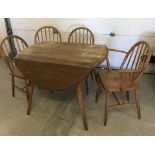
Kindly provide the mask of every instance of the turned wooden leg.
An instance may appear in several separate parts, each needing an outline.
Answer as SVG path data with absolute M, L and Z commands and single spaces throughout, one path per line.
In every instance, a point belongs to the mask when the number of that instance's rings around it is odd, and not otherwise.
M 125 103 L 125 99 L 126 95 L 124 91 L 122 91 L 121 94 L 123 102 L 124 105 Z
M 85 80 L 86 93 L 88 96 L 89 91 L 88 93 L 88 75 Z
M 30 115 L 31 109 L 31 101 L 29 99 L 28 103 L 27 114 L 28 115 Z
M 93 81 L 93 71 L 90 72 L 91 78 Z
M 12 97 L 15 97 L 15 80 L 13 74 L 12 77 Z
M 84 104 L 83 94 L 82 91 L 81 84 L 78 84 L 77 87 L 77 95 L 78 99 L 79 103 L 78 101 L 80 107 L 80 111 L 82 116 L 84 128 L 86 130 L 88 130 L 88 128 L 87 124 L 85 111 Z
M 107 120 L 108 112 L 108 106 L 109 102 L 108 104 L 110 98 L 110 94 L 112 93 L 108 92 L 107 92 L 105 105 L 104 112 L 104 126 L 108 125 L 107 124 Z
M 137 109 L 138 115 L 139 120 L 141 117 L 140 106 L 140 102 L 138 90 L 136 90 L 134 91 L 135 95 L 135 101 Z
M 95 102 L 97 103 L 100 91 L 100 87 L 97 81 L 97 85 L 96 96 Z
M 29 87 L 27 83 L 26 90 L 26 94 L 28 105 L 27 111 L 27 115 L 31 114 L 30 113 L 31 107 L 31 103 L 30 96 Z
M 34 90 L 34 84 L 31 83 L 30 86 L 30 98 L 32 102 L 32 98 Z
M 102 87 L 101 82 L 99 76 L 96 72 L 97 71 L 93 70 L 96 81 L 97 84 L 96 97 L 95 101 L 97 102 L 98 100 L 99 94 L 102 93 Z
M 32 98 L 34 89 L 34 85 L 30 83 L 28 85 L 27 83 L 27 88 L 26 92 L 28 104 L 27 113 L 29 115 L 31 110 L 32 102 Z

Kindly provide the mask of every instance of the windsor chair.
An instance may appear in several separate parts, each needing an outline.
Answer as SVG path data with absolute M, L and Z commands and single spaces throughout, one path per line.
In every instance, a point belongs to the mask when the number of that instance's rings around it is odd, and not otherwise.
M 57 42 L 61 42 L 62 40 L 61 35 L 58 29 L 52 26 L 44 26 L 40 28 L 36 31 L 35 35 L 34 40 L 35 43 L 48 42 L 52 42 L 56 43 Z
M 69 35 L 68 40 L 69 43 L 73 43 L 86 44 L 94 44 L 95 41 L 94 36 L 91 30 L 85 27 L 80 27 L 73 29 Z
M 105 89 L 106 91 L 106 98 L 104 110 L 104 124 L 106 127 L 107 122 L 108 112 L 109 108 L 114 107 L 120 107 L 128 105 L 135 103 L 137 110 L 139 120 L 141 117 L 140 106 L 140 102 L 138 90 L 139 86 L 140 80 L 144 72 L 144 71 L 148 65 L 151 57 L 151 51 L 150 47 L 148 43 L 144 41 L 140 41 L 136 43 L 126 52 L 127 53 L 121 52 L 126 55 L 125 56 L 119 70 L 112 70 L 109 64 L 108 70 L 104 70 L 97 73 L 96 75 L 97 81 L 96 102 L 98 101 L 99 93 L 100 93 L 100 89 Z M 115 94 L 115 92 L 121 92 L 122 102 L 121 104 L 120 102 Z M 117 102 L 117 104 L 114 104 L 110 103 L 110 99 L 111 95 L 113 95 Z M 135 98 L 131 100 L 129 97 L 129 92 L 133 92 Z
M 16 65 L 14 61 L 14 57 L 24 49 L 28 47 L 28 45 L 25 40 L 18 36 L 14 35 L 10 36 L 8 36 L 3 39 L 0 47 L 1 51 L 1 56 L 3 60 L 7 66 L 10 72 L 12 84 L 12 97 L 15 97 L 15 88 L 16 88 L 21 91 L 25 93 L 26 93 L 27 100 L 28 102 L 33 98 L 31 98 L 33 91 L 33 86 L 20 71 Z M 24 86 L 22 87 L 16 84 L 15 79 L 16 78 L 24 80 Z M 31 113 L 30 112 L 30 105 L 28 104 L 27 114 Z

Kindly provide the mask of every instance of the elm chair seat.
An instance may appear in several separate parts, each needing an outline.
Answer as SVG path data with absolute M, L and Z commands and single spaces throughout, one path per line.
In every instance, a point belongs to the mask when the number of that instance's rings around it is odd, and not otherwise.
M 101 72 L 100 71 L 99 75 L 103 84 L 104 88 L 108 91 L 110 92 L 117 91 L 121 91 L 122 87 L 122 73 L 118 71 L 114 70 L 109 70 L 111 71 L 106 70 Z M 125 73 L 124 78 L 123 76 L 124 84 L 124 91 L 133 90 L 131 89 L 136 89 L 138 87 L 139 83 L 137 82 L 133 83 L 133 75 L 130 74 L 132 73 Z

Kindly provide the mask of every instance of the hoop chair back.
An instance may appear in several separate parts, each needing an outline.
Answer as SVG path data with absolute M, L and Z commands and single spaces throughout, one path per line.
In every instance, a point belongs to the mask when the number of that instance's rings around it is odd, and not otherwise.
M 129 49 L 129 50 L 124 59 L 120 68 L 121 70 L 122 68 L 122 73 L 124 73 L 124 74 L 128 72 L 127 70 L 130 70 L 130 74 L 133 79 L 132 80 L 136 82 L 138 81 L 136 80 L 139 80 L 147 66 L 148 66 L 151 56 L 151 49 L 148 43 L 144 41 L 140 41 L 136 43 Z M 127 71 L 124 71 L 125 70 Z
M 28 47 L 28 45 L 26 41 L 22 38 L 18 36 L 14 35 L 10 35 L 12 36 L 8 36 L 3 39 L 0 47 L 1 52 L 1 56 L 3 60 L 6 64 L 10 70 L 12 72 L 14 68 L 14 57 L 15 57 L 17 53 L 21 52 L 24 48 Z
M 68 40 L 69 43 L 73 43 L 86 44 L 94 44 L 94 40 L 95 42 L 94 36 L 91 30 L 85 27 L 79 27 L 77 28 L 76 28 L 73 30 L 72 31 L 69 35 Z
M 58 42 L 61 42 L 62 40 L 61 35 L 58 29 L 52 26 L 44 26 L 40 28 L 39 28 L 35 34 L 34 41 L 35 43 L 48 42 L 56 42 L 54 43 Z

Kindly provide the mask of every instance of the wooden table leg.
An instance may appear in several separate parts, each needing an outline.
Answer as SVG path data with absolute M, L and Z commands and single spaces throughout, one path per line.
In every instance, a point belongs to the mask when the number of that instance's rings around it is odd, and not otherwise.
M 84 128 L 86 130 L 88 130 L 88 128 L 87 124 L 85 111 L 84 106 L 84 102 L 82 90 L 81 85 L 81 83 L 77 85 L 77 95 L 78 99 L 79 103 L 78 101 L 80 107 L 80 111 L 82 116 Z
M 30 83 L 28 84 L 27 85 L 27 94 L 26 92 L 27 96 L 28 105 L 27 114 L 29 115 L 31 110 L 32 100 L 33 93 L 34 89 L 34 84 Z

